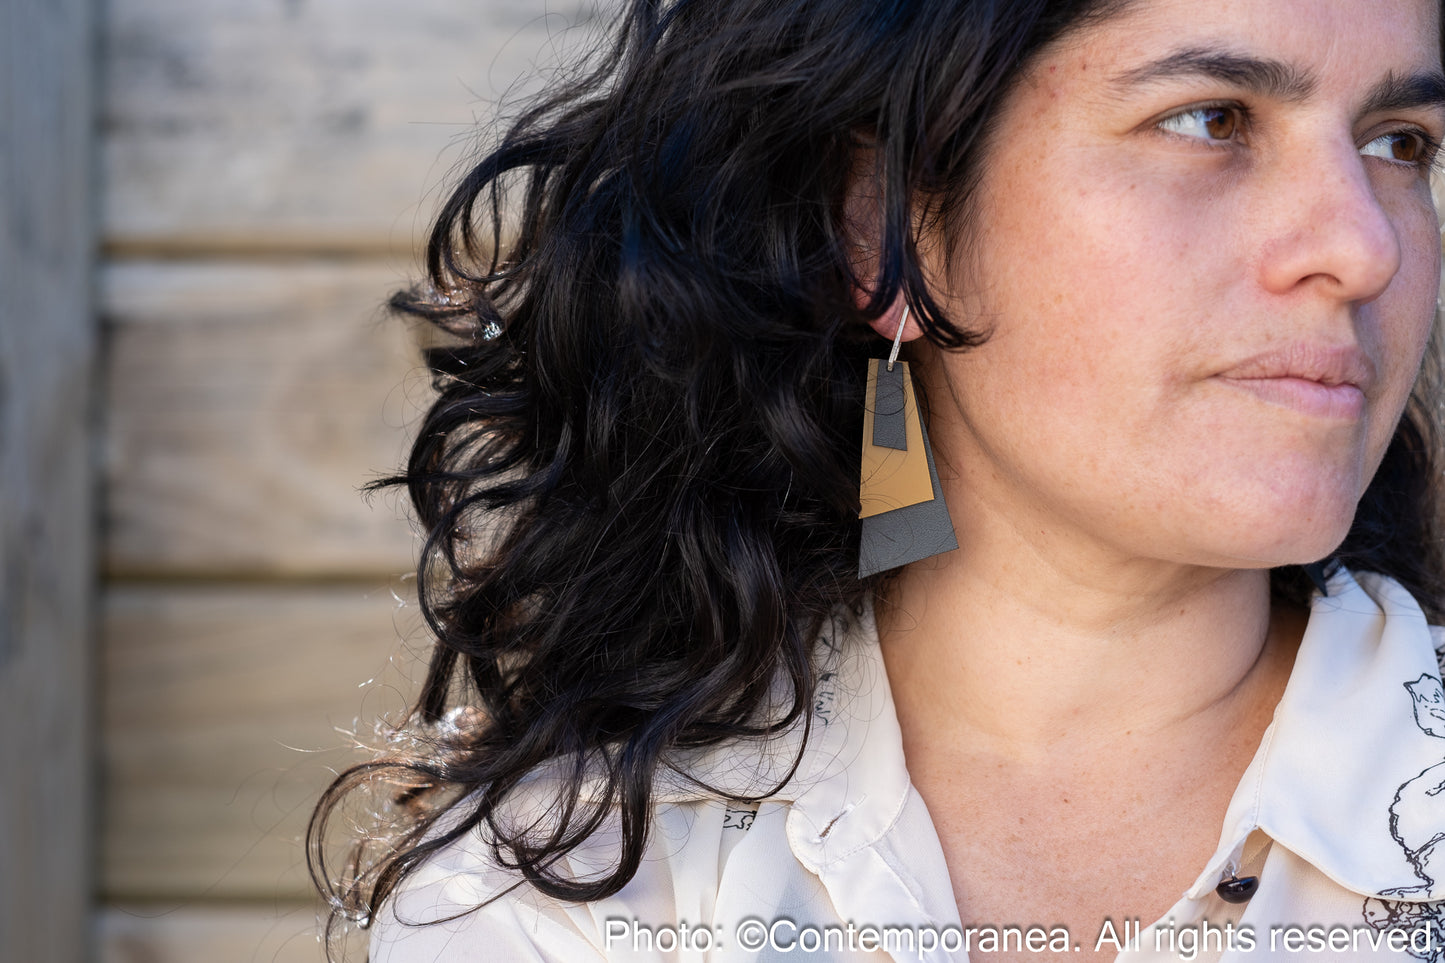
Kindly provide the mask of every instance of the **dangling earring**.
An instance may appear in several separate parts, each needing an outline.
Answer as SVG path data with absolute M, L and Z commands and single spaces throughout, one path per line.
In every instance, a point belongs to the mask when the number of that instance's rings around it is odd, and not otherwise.
M 910 311 L 906 304 L 887 362 L 870 358 L 866 394 L 860 477 L 860 516 L 862 527 L 858 575 L 860 579 L 959 547 L 942 493 L 928 437 L 919 412 L 907 362 L 897 360 L 903 333 Z

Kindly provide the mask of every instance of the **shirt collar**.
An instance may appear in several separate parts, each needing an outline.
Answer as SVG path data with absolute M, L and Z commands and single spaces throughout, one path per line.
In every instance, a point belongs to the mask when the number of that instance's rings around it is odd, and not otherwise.
M 683 802 L 711 795 L 762 797 L 799 806 L 811 817 L 827 812 L 826 823 L 851 801 L 855 809 L 864 802 L 856 790 L 860 775 L 865 773 L 870 792 L 864 794 L 884 806 L 895 806 L 909 788 L 894 705 L 884 670 L 871 603 L 857 613 L 841 609 L 834 614 L 820 637 L 817 684 L 806 717 L 770 739 L 730 741 L 696 753 L 679 755 L 660 775 L 656 799 L 663 802 Z M 782 706 L 791 695 L 779 689 L 774 694 L 773 704 Z M 851 771 L 854 792 L 847 791 Z
M 787 831 L 795 856 L 813 873 L 874 844 L 892 828 L 911 789 L 903 754 L 901 734 L 882 658 L 871 603 L 858 612 L 841 610 L 834 615 L 821 640 L 818 676 L 804 741 L 804 720 L 772 739 L 723 744 L 691 757 L 684 757 L 661 777 L 660 801 L 684 801 L 715 793 L 757 797 L 791 804 Z M 796 763 L 791 780 L 785 778 Z
M 1362 895 L 1413 901 L 1437 900 L 1445 896 L 1445 845 L 1445 786 L 1445 698 L 1431 630 L 1415 600 L 1394 580 L 1370 573 L 1352 574 L 1341 567 L 1328 582 L 1328 596 L 1316 595 L 1293 670 L 1269 727 L 1228 808 L 1219 849 L 1187 895 L 1198 899 L 1210 892 L 1239 858 L 1247 835 L 1257 828 L 1341 886 Z
M 711 753 L 688 771 L 717 787 L 750 795 L 776 788 L 778 776 L 797 760 L 796 775 L 769 800 L 791 802 L 786 819 L 787 842 L 797 862 L 820 878 L 840 919 L 861 922 L 880 921 L 894 927 L 957 927 L 958 916 L 943 855 L 935 834 L 930 843 L 928 817 L 910 783 L 903 756 L 902 740 L 870 604 L 857 613 L 839 612 L 825 634 L 806 745 L 799 757 L 803 727 L 800 723 L 764 749 L 753 749 L 741 766 L 734 749 Z M 896 959 L 946 960 L 950 956 L 942 947 L 920 948 L 918 955 L 896 951 Z

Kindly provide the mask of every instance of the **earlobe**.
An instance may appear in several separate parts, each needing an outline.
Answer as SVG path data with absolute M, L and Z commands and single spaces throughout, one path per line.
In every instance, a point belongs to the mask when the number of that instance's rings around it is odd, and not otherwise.
M 904 295 L 900 292 L 888 309 L 880 316 L 869 322 L 876 333 L 890 341 L 909 342 L 922 336 L 924 332 L 913 313 L 909 309 Z

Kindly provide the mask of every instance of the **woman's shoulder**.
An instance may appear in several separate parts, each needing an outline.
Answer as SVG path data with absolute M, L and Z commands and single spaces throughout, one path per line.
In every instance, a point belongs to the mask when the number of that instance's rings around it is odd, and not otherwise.
M 417 963 L 441 960 L 459 961 L 508 959 L 518 961 L 586 960 L 593 957 L 584 934 L 574 925 L 562 904 L 541 898 L 541 894 L 491 858 L 469 846 L 454 845 L 432 856 L 420 869 L 406 878 L 388 898 L 371 924 L 369 960 L 373 963 Z
M 429 855 L 387 898 L 370 927 L 370 960 L 374 963 L 419 963 L 439 960 L 458 961 L 505 959 L 519 961 L 585 960 L 597 955 L 565 904 L 547 898 L 512 869 L 504 865 L 488 843 L 474 832 Z
M 660 802 L 654 806 L 652 831 L 638 872 L 621 891 L 591 902 L 572 902 L 550 896 L 511 867 L 483 831 L 471 830 L 429 856 L 388 898 L 371 926 L 370 955 L 371 963 L 415 963 L 448 960 L 582 961 L 607 959 L 619 940 L 627 941 L 629 950 L 639 929 L 653 933 L 667 928 L 675 941 L 679 926 L 698 921 L 699 910 L 711 909 L 722 870 L 740 843 L 746 842 L 756 822 L 774 823 L 771 841 L 750 846 L 775 853 L 785 815 L 778 804 L 737 802 L 701 795 L 693 800 Z M 615 868 L 621 842 L 620 827 L 610 818 L 551 867 L 558 876 L 580 881 Z M 782 863 L 772 858 L 773 872 L 782 871 Z

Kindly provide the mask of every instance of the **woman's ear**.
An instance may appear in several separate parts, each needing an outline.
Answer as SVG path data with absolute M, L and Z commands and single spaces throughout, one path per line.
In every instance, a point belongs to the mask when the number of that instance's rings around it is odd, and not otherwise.
M 855 276 L 859 278 L 876 278 L 879 270 L 879 252 L 882 229 L 882 203 L 876 151 L 861 147 L 855 153 L 852 173 L 845 202 L 845 218 L 852 250 L 852 259 Z M 906 301 L 901 291 L 886 311 L 869 323 L 879 335 L 891 342 L 898 334 L 899 324 L 903 323 L 902 341 L 912 341 L 923 335 L 923 330 L 912 313 L 904 320 Z M 855 304 L 861 309 L 866 308 L 872 296 L 872 290 L 860 287 L 854 291 Z

